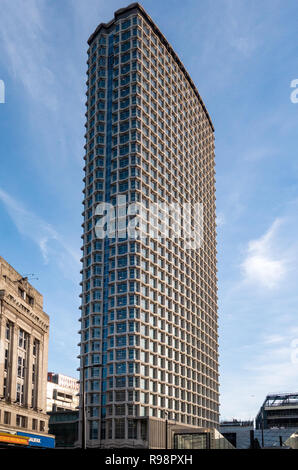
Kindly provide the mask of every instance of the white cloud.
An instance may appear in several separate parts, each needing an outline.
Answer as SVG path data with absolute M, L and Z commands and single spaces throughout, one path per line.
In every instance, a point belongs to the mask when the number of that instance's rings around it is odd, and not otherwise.
M 285 277 L 286 271 L 286 259 L 275 255 L 278 250 L 274 238 L 281 223 L 281 219 L 276 219 L 267 232 L 260 239 L 249 241 L 246 257 L 241 266 L 246 281 L 251 283 L 258 284 L 266 288 L 271 289 L 276 288 L 281 280 Z
M 23 0 L 2 0 L 0 20 L 0 67 L 7 73 L 6 86 L 6 101 L 12 98 L 25 116 L 24 125 L 27 131 L 33 135 L 31 151 L 24 153 L 24 157 L 32 162 L 44 176 L 48 184 L 59 186 L 55 192 L 65 190 L 65 178 L 61 184 L 61 173 L 77 172 L 82 163 L 82 155 L 84 143 L 85 104 L 85 75 L 87 46 L 78 21 L 77 29 L 72 28 L 75 16 L 71 7 L 68 18 L 69 28 L 62 28 L 61 11 L 45 0 L 26 0 L 26 8 Z M 41 164 L 40 151 L 44 155 Z M 74 169 L 74 158 L 76 166 Z
M 58 265 L 62 271 L 68 275 L 73 275 L 74 272 L 79 272 L 80 260 L 79 251 L 78 253 L 73 249 L 69 245 L 57 232 L 50 224 L 32 212 L 26 209 L 22 204 L 0 188 L 0 200 L 4 205 L 9 215 L 13 221 L 19 233 L 31 239 L 39 248 L 42 256 L 45 263 L 49 263 L 50 260 L 54 260 Z
M 23 1 L 19 0 L 15 0 L 12 2 L 8 0 L 2 0 L 1 5 L 0 30 L 2 57 L 15 79 L 22 83 L 24 87 L 31 97 L 44 104 L 54 111 L 57 107 L 57 99 L 53 90 L 53 86 L 55 79 L 49 64 L 49 42 L 46 37 L 47 34 L 43 19 L 43 13 L 44 2 L 38 2 L 35 0 L 27 0 L 25 9 Z

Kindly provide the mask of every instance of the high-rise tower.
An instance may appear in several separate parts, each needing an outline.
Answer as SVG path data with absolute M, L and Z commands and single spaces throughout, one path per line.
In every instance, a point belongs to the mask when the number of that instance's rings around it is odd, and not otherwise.
M 81 364 L 81 383 L 85 382 L 84 401 L 81 388 L 81 402 L 84 406 L 86 444 L 91 447 L 160 447 L 171 446 L 171 430 L 213 428 L 218 426 L 218 354 L 214 143 L 213 126 L 204 104 L 194 84 L 175 52 L 149 16 L 139 4 L 135 3 L 116 12 L 113 20 L 107 24 L 100 24 L 89 39 L 87 93 L 84 216 L 80 360 Z M 196 242 L 191 244 L 180 227 L 187 225 Z M 200 219 L 194 208 L 200 206 Z M 137 236 L 138 227 L 142 229 L 141 236 Z

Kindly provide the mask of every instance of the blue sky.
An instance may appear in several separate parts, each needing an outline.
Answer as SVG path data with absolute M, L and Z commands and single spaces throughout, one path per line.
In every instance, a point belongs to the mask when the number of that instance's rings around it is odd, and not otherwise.
M 298 344 L 297 242 L 298 176 L 297 144 L 298 106 L 291 101 L 291 81 L 298 78 L 297 33 L 298 4 L 296 0 L 162 0 L 143 0 L 143 5 L 177 52 L 193 79 L 209 111 L 215 126 L 217 186 L 221 409 L 222 418 L 253 418 L 267 392 L 298 391 L 298 363 L 295 350 Z M 5 103 L 0 105 L 1 140 L 0 203 L 0 225 L 1 255 L 21 273 L 35 273 L 39 279 L 32 282 L 44 296 L 45 309 L 51 318 L 49 360 L 49 370 L 76 376 L 78 347 L 81 226 L 86 64 L 87 39 L 99 22 L 110 21 L 115 10 L 129 4 L 116 0 L 2 0 L 0 20 L 0 78 L 5 84 Z

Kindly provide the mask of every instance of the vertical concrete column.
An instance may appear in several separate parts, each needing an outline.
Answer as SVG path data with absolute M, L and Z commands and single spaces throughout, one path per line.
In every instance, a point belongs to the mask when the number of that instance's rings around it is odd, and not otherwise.
M 115 437 L 115 422 L 114 418 L 111 419 L 112 433 L 112 438 L 114 441 Z
M 42 408 L 44 413 L 46 413 L 46 406 L 47 388 L 47 384 L 48 364 L 48 344 L 49 336 L 44 334 L 43 339 L 43 352 L 44 350 L 43 357 L 43 378 L 42 385 L 43 383 L 42 390 Z
M 125 417 L 125 439 L 128 439 L 128 419 L 129 418 Z
M 36 374 L 37 372 L 36 385 L 35 391 L 36 401 L 36 406 L 38 410 L 42 410 L 42 383 L 43 363 L 43 338 L 41 338 L 39 344 L 37 361 L 36 365 L 37 367 Z
M 5 341 L 6 323 L 6 319 L 4 318 L 3 309 L 3 302 L 0 298 L 0 397 L 4 396 L 3 395 L 4 374 L 5 349 Z

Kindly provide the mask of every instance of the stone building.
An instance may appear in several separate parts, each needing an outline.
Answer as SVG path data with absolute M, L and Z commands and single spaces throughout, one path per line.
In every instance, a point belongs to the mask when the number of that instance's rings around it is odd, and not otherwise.
M 29 283 L 27 278 L 21 275 L 0 256 L 0 431 L 5 433 L 20 434 L 20 432 L 37 434 L 44 438 L 47 437 L 49 417 L 46 413 L 46 398 L 47 376 L 49 331 L 49 317 L 43 310 L 43 296 Z

